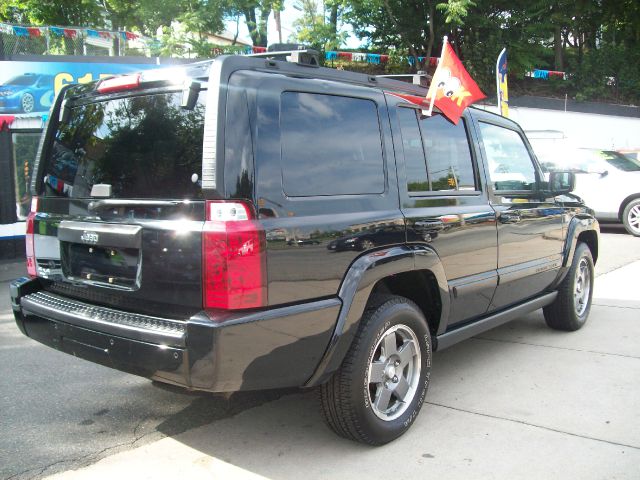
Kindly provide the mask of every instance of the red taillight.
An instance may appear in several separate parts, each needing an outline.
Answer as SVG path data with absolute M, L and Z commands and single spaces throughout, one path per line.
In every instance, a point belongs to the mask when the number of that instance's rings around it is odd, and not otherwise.
M 141 74 L 133 74 L 131 75 L 123 75 L 105 79 L 100 82 L 97 87 L 97 91 L 101 93 L 109 93 L 138 88 L 140 85 Z
M 28 275 L 33 277 L 37 276 L 36 265 L 34 242 L 35 225 L 35 218 L 38 205 L 38 201 L 37 197 L 33 197 L 31 205 L 31 210 L 26 221 L 26 234 L 25 238 L 27 271 Z
M 266 305 L 266 243 L 264 229 L 256 219 L 252 208 L 243 202 L 235 201 L 206 201 L 206 220 L 203 232 L 203 308 L 242 309 L 259 307 Z

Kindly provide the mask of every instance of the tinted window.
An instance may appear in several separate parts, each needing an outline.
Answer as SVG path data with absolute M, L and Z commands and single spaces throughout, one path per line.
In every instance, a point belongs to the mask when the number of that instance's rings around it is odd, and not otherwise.
M 17 218 L 20 220 L 25 220 L 30 210 L 31 197 L 30 190 L 30 184 L 36 153 L 40 138 L 40 133 L 13 133 L 13 150 L 15 179 L 16 207 Z
M 480 128 L 490 177 L 494 190 L 534 190 L 536 178 L 534 165 L 521 136 L 516 131 L 494 125 L 480 122 Z
M 432 191 L 463 190 L 476 190 L 476 185 L 472 158 L 464 120 L 455 125 L 447 120 L 441 114 L 435 114 L 431 117 L 421 116 L 420 126 L 426 153 L 428 172 Z
M 246 89 L 238 87 L 230 82 L 227 103 L 225 134 L 225 164 L 224 177 L 226 194 L 228 198 L 242 198 L 249 199 L 253 198 L 254 172 L 254 158 L 251 126 Z
M 78 198 L 89 197 L 93 184 L 111 184 L 114 198 L 198 198 L 201 194 L 198 179 L 202 169 L 204 102 L 206 95 L 201 92 L 198 103 L 193 111 L 181 108 L 182 93 L 137 96 L 83 105 L 74 107 L 69 121 L 59 127 L 45 166 L 44 182 L 46 195 Z
M 288 196 L 303 196 L 326 195 L 383 193 L 385 180 L 381 138 L 376 104 L 369 100 L 318 94 L 283 92 L 281 99 L 281 113 L 280 117 L 283 187 Z
M 37 77 L 32 75 L 24 75 L 22 76 L 16 76 L 5 82 L 6 85 L 11 85 L 28 86 L 33 85 Z
M 405 167 L 409 192 L 424 191 L 429 191 L 429 187 L 423 146 L 419 128 L 417 114 L 416 110 L 408 108 L 398 108 L 397 110 L 399 119 L 405 160 Z

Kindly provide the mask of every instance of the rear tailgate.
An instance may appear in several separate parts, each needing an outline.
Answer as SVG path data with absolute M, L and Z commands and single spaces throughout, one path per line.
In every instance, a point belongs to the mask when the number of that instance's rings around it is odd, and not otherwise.
M 98 304 L 163 317 L 183 318 L 202 309 L 202 230 L 205 217 L 201 186 L 203 131 L 206 94 L 201 91 L 194 108 L 183 108 L 183 92 L 156 89 L 152 91 L 121 92 L 103 96 L 81 95 L 69 98 L 63 120 L 53 127 L 43 148 L 36 188 L 39 202 L 34 221 L 34 247 L 37 276 L 50 280 L 45 288 L 52 292 Z

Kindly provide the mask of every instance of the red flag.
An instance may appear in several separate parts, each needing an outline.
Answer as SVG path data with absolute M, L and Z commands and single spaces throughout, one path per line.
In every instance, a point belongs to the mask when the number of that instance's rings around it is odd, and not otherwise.
M 455 124 L 457 124 L 465 108 L 471 104 L 486 97 L 464 67 L 445 37 L 445 45 L 437 68 L 432 80 L 427 96 L 446 117 Z

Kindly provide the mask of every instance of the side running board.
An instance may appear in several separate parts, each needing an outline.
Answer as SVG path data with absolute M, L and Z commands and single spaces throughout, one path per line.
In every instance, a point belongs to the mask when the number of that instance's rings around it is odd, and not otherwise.
M 557 292 L 552 292 L 528 301 L 524 303 L 492 315 L 482 319 L 437 336 L 437 350 L 442 350 L 462 341 L 501 325 L 507 322 L 543 307 L 553 302 L 557 296 Z

